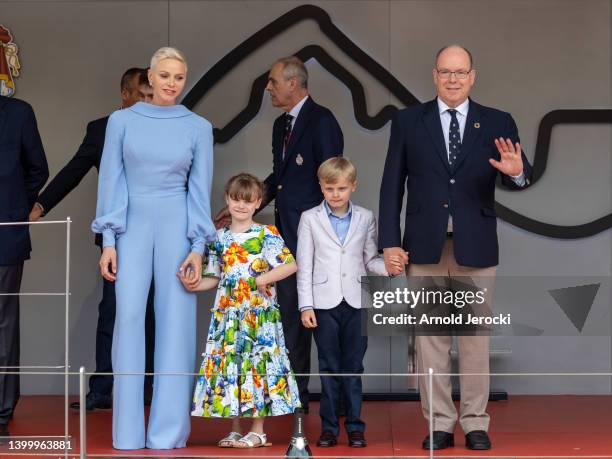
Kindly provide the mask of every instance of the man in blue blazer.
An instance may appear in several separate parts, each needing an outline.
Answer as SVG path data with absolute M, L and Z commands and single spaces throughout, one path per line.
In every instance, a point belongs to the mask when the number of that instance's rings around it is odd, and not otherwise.
M 40 190 L 48 178 L 48 166 L 33 110 L 30 105 L 21 100 L 0 96 L 0 222 L 27 222 L 29 210 L 36 200 Z M 19 375 L 7 375 L 2 373 L 20 365 L 19 352 L 19 296 L 0 296 L 0 366 L 5 370 L 0 370 L 0 437 L 9 437 L 8 424 L 19 398 Z M 23 270 L 24 260 L 30 259 L 31 245 L 28 225 L 0 227 L 0 294 L 19 293 Z
M 496 179 L 500 176 L 502 185 L 511 189 L 524 188 L 530 184 L 531 167 L 521 149 L 516 125 L 510 114 L 478 104 L 468 97 L 476 76 L 470 52 L 457 44 L 442 48 L 437 55 L 433 76 L 438 98 L 424 104 L 398 111 L 392 123 L 391 134 L 381 187 L 379 211 L 379 248 L 383 249 L 386 267 L 391 274 L 400 274 L 390 262 L 391 257 L 402 257 L 409 264 L 408 276 L 442 276 L 446 277 L 471 276 L 477 287 L 491 293 L 498 257 L 498 245 L 494 204 Z M 433 394 L 428 391 L 427 377 L 419 378 L 423 413 L 427 419 L 434 417 L 434 439 L 425 438 L 423 448 L 442 449 L 454 445 L 453 431 L 458 418 L 466 437 L 466 446 L 471 449 L 489 449 L 491 445 L 488 435 L 489 416 L 486 412 L 489 390 L 489 376 L 462 376 L 460 380 L 461 392 L 461 411 L 459 417 L 452 402 L 450 377 L 434 377 Z M 427 372 L 430 367 L 437 373 L 451 373 L 450 357 L 451 337 L 421 333 L 416 339 L 417 357 L 420 372 Z M 489 336 L 457 336 L 461 373 L 489 373 Z M 407 191 L 404 234 L 401 239 L 400 218 L 405 190 Z M 433 413 L 429 412 L 429 397 L 433 397 Z
M 343 136 L 340 126 L 330 110 L 315 103 L 308 93 L 308 75 L 305 65 L 295 56 L 278 60 L 270 71 L 267 88 L 273 105 L 285 112 L 274 121 L 272 139 L 273 171 L 265 180 L 266 196 L 261 209 L 274 199 L 275 224 L 292 253 L 296 255 L 298 226 L 302 212 L 319 205 L 324 198 L 317 178 L 317 171 L 321 163 L 332 156 L 341 156 L 343 152 Z M 296 279 L 294 275 L 277 283 L 277 291 L 286 342 L 293 371 L 299 374 L 310 374 L 310 361 L 312 332 L 302 325 L 299 311 Z M 307 412 L 309 400 L 308 376 L 298 376 L 297 380 L 302 406 Z
M 76 187 L 92 168 L 99 170 L 104 143 L 108 116 L 88 122 L 85 136 L 76 154 L 49 183 L 32 208 L 30 214 L 30 221 L 34 221 L 47 214 L 69 194 Z M 103 279 L 103 293 L 99 308 L 98 321 L 96 331 L 96 373 L 112 373 L 111 350 L 116 305 L 114 283 Z M 139 101 L 150 101 L 152 90 L 148 84 L 146 69 L 133 67 L 122 74 L 120 85 L 121 93 L 121 108 L 127 108 Z M 86 398 L 86 408 L 90 411 L 96 409 L 110 409 L 112 405 L 113 376 L 92 375 L 89 381 L 89 391 Z M 153 372 L 154 326 L 153 298 L 151 289 L 147 306 L 146 325 L 147 330 L 146 365 L 147 372 Z M 148 376 L 145 379 L 145 398 L 150 401 L 152 390 L 152 377 Z M 101 249 L 102 243 L 102 234 L 96 234 L 95 242 Z M 70 407 L 79 409 L 79 402 L 73 402 Z
M 278 59 L 271 68 L 266 89 L 270 94 L 271 104 L 285 112 L 275 120 L 272 130 L 272 173 L 265 179 L 266 193 L 259 210 L 274 200 L 274 214 L 275 224 L 294 256 L 297 248 L 297 233 L 302 212 L 319 205 L 324 198 L 317 177 L 317 171 L 322 162 L 334 156 L 342 156 L 344 140 L 340 126 L 329 109 L 318 104 L 308 95 L 308 72 L 303 62 L 295 56 Z M 285 338 L 293 371 L 302 374 L 310 374 L 310 351 L 313 333 L 302 325 L 299 312 L 296 279 L 294 275 L 277 283 L 276 289 L 281 313 Z M 297 376 L 297 381 L 303 409 L 308 412 L 308 376 Z M 216 228 L 229 224 L 229 213 L 226 206 L 215 217 Z
M 260 208 L 261 210 L 274 199 L 275 224 L 292 253 L 296 255 L 298 226 L 302 212 L 321 204 L 323 197 L 317 177 L 317 171 L 320 164 L 330 157 L 343 155 L 343 135 L 340 127 L 332 112 L 327 108 L 317 104 L 308 94 L 308 71 L 301 60 L 293 56 L 280 59 L 271 67 L 266 88 L 270 95 L 272 105 L 286 112 L 274 120 L 272 140 L 273 171 L 265 180 L 265 197 Z M 299 374 L 310 373 L 311 331 L 302 325 L 298 305 L 296 279 L 294 275 L 277 283 L 277 292 L 286 342 L 293 371 Z M 307 412 L 309 397 L 308 386 L 309 376 L 297 376 L 302 406 Z M 229 213 L 224 209 L 215 217 L 215 223 L 218 227 L 226 223 Z

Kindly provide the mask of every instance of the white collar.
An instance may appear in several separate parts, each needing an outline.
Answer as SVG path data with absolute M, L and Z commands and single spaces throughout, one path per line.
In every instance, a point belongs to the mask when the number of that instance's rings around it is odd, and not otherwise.
M 469 97 L 465 101 L 455 108 L 456 111 L 464 117 L 467 117 L 469 106 Z M 451 108 L 437 96 L 437 102 L 440 116 L 445 112 Z
M 293 122 L 296 119 L 302 107 L 306 101 L 309 96 L 308 93 L 304 98 L 299 101 L 288 113 L 289 115 L 293 117 Z

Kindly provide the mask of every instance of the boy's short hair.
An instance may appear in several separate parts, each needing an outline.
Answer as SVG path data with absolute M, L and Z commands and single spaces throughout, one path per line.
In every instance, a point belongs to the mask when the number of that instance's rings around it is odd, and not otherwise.
M 248 173 L 240 173 L 230 178 L 225 187 L 225 194 L 234 200 L 243 200 L 251 202 L 264 197 L 264 183 L 257 177 Z
M 338 156 L 327 159 L 319 166 L 317 174 L 319 180 L 328 183 L 335 183 L 342 177 L 346 178 L 349 182 L 355 182 L 357 175 L 354 165 L 345 157 Z

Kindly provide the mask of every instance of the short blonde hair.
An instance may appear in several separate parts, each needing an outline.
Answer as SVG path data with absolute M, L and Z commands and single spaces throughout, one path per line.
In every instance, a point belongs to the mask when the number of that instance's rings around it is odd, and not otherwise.
M 356 181 L 357 175 L 354 165 L 345 157 L 337 156 L 328 159 L 321 164 L 318 169 L 317 174 L 319 181 L 330 183 L 336 183 L 341 177 L 346 178 L 349 182 L 353 183 Z
M 248 173 L 240 173 L 230 178 L 225 187 L 225 194 L 233 200 L 243 200 L 248 202 L 252 202 L 264 198 L 265 188 L 263 182 L 257 177 Z
M 167 59 L 174 59 L 182 62 L 185 67 L 185 71 L 187 71 L 187 64 L 186 59 L 183 53 L 177 49 L 172 47 L 162 47 L 157 50 L 152 56 L 150 64 L 150 68 L 153 69 L 161 61 Z

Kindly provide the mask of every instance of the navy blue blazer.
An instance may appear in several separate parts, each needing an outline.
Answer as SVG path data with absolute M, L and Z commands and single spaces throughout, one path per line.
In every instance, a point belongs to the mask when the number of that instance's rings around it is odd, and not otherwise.
M 343 155 L 343 136 L 340 126 L 330 110 L 315 103 L 309 95 L 302 107 L 294 124 L 284 161 L 282 157 L 285 117 L 280 115 L 274 122 L 272 139 L 273 171 L 265 180 L 265 198 L 260 209 L 273 200 L 275 201 L 275 223 L 291 252 L 295 255 L 297 246 L 297 230 L 302 212 L 320 204 L 323 197 L 317 177 L 317 171 L 321 163 L 329 158 Z
M 103 150 L 108 116 L 88 122 L 86 133 L 81 145 L 76 153 L 73 157 L 51 181 L 37 199 L 47 214 L 73 190 L 81 181 L 90 170 L 95 167 L 99 171 L 100 164 Z M 102 247 L 102 238 L 101 234 L 95 234 L 95 239 L 96 245 Z
M 40 190 L 48 178 L 48 167 L 34 112 L 29 104 L 18 99 L 0 96 L 0 222 L 28 221 L 29 212 L 36 200 Z M 30 257 L 31 245 L 28 225 L 0 227 L 0 265 L 12 265 L 20 263 Z
M 455 258 L 460 265 L 474 267 L 490 267 L 498 264 L 498 245 L 494 204 L 496 179 L 501 174 L 501 184 L 510 189 L 519 188 L 511 178 L 502 174 L 489 163 L 490 158 L 501 159 L 493 140 L 498 137 L 510 138 L 514 142 L 519 142 L 517 127 L 510 114 L 470 101 L 460 155 L 452 168 L 449 163 L 436 99 L 430 102 L 398 111 L 392 121 L 390 141 L 381 185 L 379 211 L 379 249 L 402 246 L 409 253 L 410 263 L 421 264 L 439 263 L 446 236 L 449 213 L 453 218 L 453 242 Z M 404 189 L 407 193 L 404 234 L 401 240 L 400 215 L 403 204 Z M 531 167 L 523 152 L 522 158 L 527 187 L 531 178 Z

